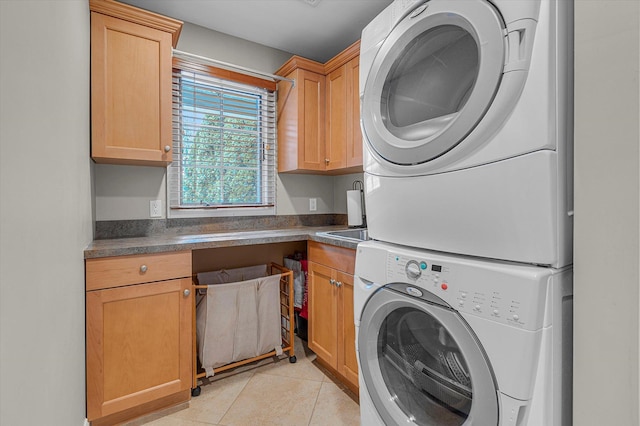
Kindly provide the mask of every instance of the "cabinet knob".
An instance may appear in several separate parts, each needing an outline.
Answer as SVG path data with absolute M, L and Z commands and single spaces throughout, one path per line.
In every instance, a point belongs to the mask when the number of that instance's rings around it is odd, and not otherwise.
M 337 287 L 341 287 L 342 286 L 342 282 L 338 281 L 336 281 L 335 284 Z
M 330 161 L 330 159 L 325 159 L 326 166 L 327 165 L 329 165 Z
M 142 273 L 146 273 L 148 268 L 146 264 L 145 266 L 144 264 L 140 266 L 140 272 Z
M 190 295 L 190 291 L 189 289 L 185 289 L 183 292 L 184 296 L 187 297 Z
M 336 280 L 332 279 L 330 279 L 329 282 L 331 285 L 335 285 L 336 284 Z
M 167 144 L 164 148 L 164 151 L 168 153 L 171 149 L 172 148 L 168 145 Z

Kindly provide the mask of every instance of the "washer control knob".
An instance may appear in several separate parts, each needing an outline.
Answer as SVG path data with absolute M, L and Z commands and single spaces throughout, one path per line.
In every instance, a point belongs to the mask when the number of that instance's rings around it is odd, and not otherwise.
M 413 279 L 417 279 L 421 276 L 422 272 L 420 268 L 420 266 L 417 261 L 412 260 L 408 262 L 407 263 L 405 267 L 405 271 L 408 278 Z

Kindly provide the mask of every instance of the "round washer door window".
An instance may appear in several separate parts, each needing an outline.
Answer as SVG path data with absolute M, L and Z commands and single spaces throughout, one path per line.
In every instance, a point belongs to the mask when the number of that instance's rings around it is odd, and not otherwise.
M 485 114 L 497 92 L 503 72 L 505 53 L 502 21 L 492 6 L 485 1 L 459 2 L 432 0 L 424 5 L 426 9 L 415 16 L 411 14 L 398 24 L 384 42 L 374 60 L 365 85 L 362 107 L 362 121 L 367 142 L 380 157 L 392 163 L 404 165 L 420 164 L 441 156 L 457 145 L 473 130 Z
M 384 288 L 373 295 L 364 310 L 358 337 L 360 362 L 368 393 L 385 424 L 404 424 L 450 426 L 459 426 L 465 424 L 498 425 L 498 405 L 496 389 L 492 374 L 483 351 L 474 334 L 455 311 Z

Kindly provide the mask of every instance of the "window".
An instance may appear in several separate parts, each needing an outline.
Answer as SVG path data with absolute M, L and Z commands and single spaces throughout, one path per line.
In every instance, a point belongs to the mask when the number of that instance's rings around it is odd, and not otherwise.
M 276 122 L 275 84 L 269 81 L 208 66 L 187 63 L 182 60 L 174 60 L 173 88 L 173 160 L 168 174 L 170 217 L 182 217 L 228 215 L 255 215 L 275 213 Z

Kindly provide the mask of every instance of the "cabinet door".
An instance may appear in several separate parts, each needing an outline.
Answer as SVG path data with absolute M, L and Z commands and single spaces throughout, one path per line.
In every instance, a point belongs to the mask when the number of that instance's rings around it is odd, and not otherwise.
M 295 80 L 295 86 L 286 81 L 278 83 L 278 168 L 278 172 L 307 171 L 325 171 L 325 76 L 305 69 L 296 69 L 290 73 L 286 77 Z
M 92 420 L 123 411 L 191 388 L 192 377 L 192 325 L 192 295 L 184 292 L 191 289 L 191 279 L 185 278 L 103 290 L 91 291 L 86 293 L 87 349 L 87 418 Z
M 358 388 L 358 371 L 357 358 L 355 344 L 354 303 L 353 299 L 354 291 L 354 284 L 353 275 L 337 272 L 337 280 L 339 284 L 339 309 L 338 350 L 337 369 L 354 387 Z
M 91 12 L 91 23 L 92 156 L 96 162 L 104 163 L 150 165 L 164 166 L 171 162 L 172 131 L 171 58 L 172 37 L 170 33 L 98 13 Z
M 299 116 L 301 119 L 298 138 L 301 149 L 299 153 L 299 168 L 306 170 L 325 170 L 325 111 L 324 107 L 325 101 L 325 77 L 321 75 L 305 70 L 299 70 L 299 78 L 296 84 L 300 84 L 300 88 L 302 96 L 299 102 Z
M 348 91 L 347 95 L 346 140 L 346 162 L 345 167 L 355 167 L 363 165 L 362 142 L 362 134 L 360 124 L 360 110 L 359 87 L 359 55 L 345 64 Z
M 337 288 L 333 283 L 335 271 L 325 266 L 311 262 L 308 263 L 308 271 L 310 279 L 309 286 L 309 335 L 308 344 L 309 348 L 315 352 L 318 356 L 335 369 L 337 366 L 337 309 L 336 294 Z
M 327 88 L 326 107 L 326 126 L 327 130 L 326 135 L 326 166 L 327 170 L 343 169 L 346 165 L 347 145 L 346 147 L 348 123 L 347 121 L 348 97 L 348 85 L 347 66 L 343 65 L 332 72 L 327 77 L 326 82 Z

